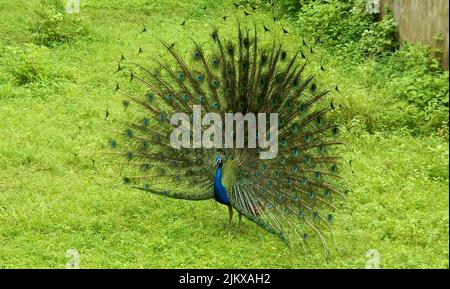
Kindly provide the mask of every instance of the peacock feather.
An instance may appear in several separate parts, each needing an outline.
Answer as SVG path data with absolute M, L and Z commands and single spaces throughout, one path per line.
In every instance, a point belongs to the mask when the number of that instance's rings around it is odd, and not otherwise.
M 266 231 L 277 236 L 288 244 L 299 242 L 304 247 L 307 237 L 317 235 L 327 252 L 327 236 L 332 235 L 333 214 L 339 211 L 339 204 L 347 197 L 339 189 L 339 167 L 341 160 L 338 155 L 338 145 L 343 144 L 337 139 L 339 130 L 330 113 L 334 108 L 332 102 L 325 99 L 331 90 L 321 89 L 316 76 L 306 74 L 307 60 L 306 51 L 299 50 L 291 52 L 273 37 L 270 42 L 260 40 L 259 29 L 266 39 L 269 32 L 266 26 L 242 29 L 239 24 L 235 39 L 222 39 L 217 29 L 212 31 L 209 43 L 201 45 L 194 41 L 191 55 L 180 55 L 175 45 L 162 42 L 171 60 L 166 62 L 155 58 L 155 70 L 138 63 L 129 74 L 130 80 L 139 82 L 146 92 L 141 94 L 127 91 L 116 85 L 116 92 L 123 96 L 122 104 L 127 116 L 116 131 L 116 137 L 109 142 L 113 153 L 121 157 L 128 173 L 123 179 L 125 185 L 147 192 L 172 198 L 190 200 L 214 200 L 229 207 L 229 225 L 234 210 Z M 173 114 L 178 113 L 193 114 L 193 107 L 200 104 L 202 115 L 213 111 L 223 117 L 228 112 L 278 114 L 278 153 L 275 159 L 260 159 L 261 147 L 251 148 L 207 147 L 174 148 L 169 141 L 174 128 L 170 121 Z M 189 137 L 194 139 L 194 134 L 190 130 Z M 325 70 L 321 64 L 319 74 Z

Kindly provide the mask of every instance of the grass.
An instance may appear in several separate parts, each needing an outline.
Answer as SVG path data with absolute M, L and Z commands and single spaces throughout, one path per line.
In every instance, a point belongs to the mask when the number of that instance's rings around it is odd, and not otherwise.
M 210 9 L 202 10 L 207 1 L 191 3 L 166 1 L 126 1 L 81 1 L 81 14 L 88 33 L 50 48 L 36 49 L 36 69 L 30 71 L 35 77 L 24 83 L 18 81 L 14 68 L 31 66 L 11 56 L 24 50 L 25 44 L 33 42 L 29 23 L 35 18 L 30 1 L 0 1 L 0 34 L 1 38 L 0 75 L 0 268 L 64 268 L 67 262 L 66 251 L 74 247 L 80 254 L 80 268 L 364 268 L 368 259 L 365 254 L 371 249 L 379 250 L 382 268 L 449 268 L 449 199 L 448 142 L 441 137 L 432 135 L 415 137 L 399 132 L 370 134 L 347 129 L 341 135 L 351 146 L 345 156 L 351 161 L 343 173 L 351 190 L 349 197 L 349 209 L 337 218 L 335 226 L 338 248 L 328 259 L 324 257 L 316 240 L 310 240 L 308 256 L 297 250 L 291 250 L 275 237 L 264 232 L 248 221 L 244 221 L 244 230 L 240 234 L 235 227 L 230 240 L 225 229 L 227 209 L 213 201 L 189 202 L 167 199 L 128 189 L 122 184 L 120 174 L 104 153 L 106 129 L 110 124 L 104 118 L 106 107 L 113 115 L 121 110 L 120 101 L 113 94 L 115 83 L 123 77 L 114 73 L 121 51 L 128 57 L 137 52 L 137 45 L 143 45 L 146 56 L 158 56 L 160 49 L 155 38 L 140 34 L 143 23 L 152 35 L 163 35 L 168 42 L 191 36 L 207 39 L 211 25 L 226 27 L 220 16 L 228 12 L 231 1 L 220 1 Z M 368 96 L 373 92 L 360 85 L 361 79 L 344 82 L 343 95 L 355 92 L 357 96 Z M 335 67 L 330 73 L 332 80 L 339 80 L 340 67 Z M 193 18 L 182 28 L 178 25 L 189 15 Z M 254 18 L 263 21 L 271 16 L 261 13 Z

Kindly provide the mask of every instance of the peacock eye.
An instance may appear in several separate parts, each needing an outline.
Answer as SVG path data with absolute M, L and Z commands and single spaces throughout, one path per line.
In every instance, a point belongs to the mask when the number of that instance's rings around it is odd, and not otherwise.
M 222 160 L 220 156 L 217 156 L 215 159 L 214 163 L 217 165 L 220 165 L 222 162 Z

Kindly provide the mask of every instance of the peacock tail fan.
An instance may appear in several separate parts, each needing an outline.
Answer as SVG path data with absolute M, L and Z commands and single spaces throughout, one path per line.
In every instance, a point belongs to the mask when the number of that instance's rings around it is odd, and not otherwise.
M 334 107 L 328 96 L 334 89 L 321 89 L 320 76 L 325 73 L 322 65 L 318 65 L 317 74 L 312 74 L 303 51 L 286 47 L 275 36 L 265 32 L 265 28 L 253 26 L 244 28 L 239 24 L 234 39 L 223 39 L 217 29 L 212 30 L 208 41 L 201 44 L 193 40 L 191 53 L 187 55 L 178 52 L 177 45 L 161 42 L 168 56 L 154 59 L 155 68 L 139 63 L 120 67 L 122 71 L 128 69 L 129 81 L 138 83 L 145 92 L 127 91 L 117 84 L 116 91 L 122 98 L 122 103 L 126 116 L 117 126 L 115 137 L 109 141 L 112 153 L 118 155 L 126 173 L 122 182 L 132 187 L 156 194 L 179 199 L 202 200 L 215 197 L 213 189 L 215 172 L 214 160 L 218 153 L 216 148 L 195 147 L 185 148 L 175 148 L 171 145 L 170 136 L 174 129 L 170 119 L 176 112 L 193 116 L 194 106 L 201 106 L 202 115 L 212 112 L 218 113 L 223 119 L 226 113 L 276 113 L 278 117 L 278 155 L 272 159 L 260 159 L 261 148 L 236 148 L 222 147 L 220 151 L 226 161 L 233 161 L 233 172 L 237 177 L 232 183 L 228 193 L 231 206 L 263 229 L 279 237 L 288 244 L 299 243 L 304 246 L 309 236 L 317 236 L 327 252 L 327 240 L 332 233 L 333 214 L 338 211 L 346 196 L 340 189 L 342 182 L 338 174 L 342 160 L 339 156 L 341 143 L 338 139 L 339 129 L 332 116 Z M 181 129 L 188 131 L 191 140 L 195 137 L 189 124 Z M 202 125 L 202 132 L 210 126 Z

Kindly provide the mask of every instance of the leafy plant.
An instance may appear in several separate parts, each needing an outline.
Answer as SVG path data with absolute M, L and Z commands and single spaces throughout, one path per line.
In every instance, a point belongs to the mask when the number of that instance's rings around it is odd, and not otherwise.
M 393 51 L 398 47 L 398 43 L 395 39 L 395 34 L 397 30 L 397 25 L 392 17 L 393 16 L 386 16 L 380 21 L 372 23 L 368 29 L 364 30 L 359 41 L 359 49 L 364 57 L 375 57 L 380 56 L 384 53 Z
M 351 129 L 373 133 L 377 131 L 403 131 L 416 135 L 435 133 L 445 135 L 448 130 L 448 72 L 443 72 L 433 50 L 417 45 L 404 45 L 401 49 L 396 38 L 397 26 L 391 14 L 387 13 L 382 20 L 377 21 L 365 12 L 365 1 L 359 0 L 338 1 L 334 0 L 308 2 L 298 14 L 299 34 L 308 35 L 310 44 L 314 39 L 321 39 L 319 45 L 323 47 L 327 55 L 340 71 L 346 71 L 353 87 L 358 85 L 364 88 L 353 92 L 343 103 L 344 109 L 341 113 L 342 122 Z
M 414 117 L 418 120 L 410 126 L 414 133 L 425 133 L 428 131 L 438 132 L 438 129 L 442 129 L 442 124 L 446 122 L 448 128 L 448 108 L 449 102 L 448 71 L 442 71 L 439 67 L 439 63 L 430 54 L 430 50 L 425 47 L 414 45 L 406 45 L 391 57 L 388 62 L 388 67 L 390 67 L 390 72 L 388 76 L 391 80 L 387 84 L 387 89 L 393 92 L 393 95 L 396 100 L 404 102 L 418 110 Z
M 61 1 L 57 0 L 41 0 L 36 6 L 34 10 L 35 12 L 35 18 L 32 24 L 31 32 L 33 33 L 34 41 L 36 44 L 43 45 L 50 47 L 55 46 L 63 42 L 69 42 L 79 36 L 87 33 L 86 27 L 83 23 L 83 18 L 76 14 L 67 14 L 65 11 L 65 7 Z
M 302 9 L 299 13 L 298 22 L 302 34 L 311 36 L 315 39 L 320 38 L 323 45 L 337 55 L 355 59 L 380 56 L 381 54 L 395 50 L 398 46 L 395 36 L 396 29 L 396 25 L 392 17 L 388 15 L 382 20 L 378 22 L 374 22 L 373 18 L 365 11 L 365 1 L 357 0 L 339 1 L 335 0 L 323 1 L 309 1 Z
M 302 7 L 310 3 L 316 1 L 314 0 L 262 0 L 263 4 L 264 2 L 268 5 L 272 6 L 274 10 L 275 10 L 280 14 L 287 17 L 288 18 L 295 18 L 299 15 L 296 14 L 302 9 Z M 244 1 L 245 2 L 249 0 Z
M 2 54 L 4 57 L 2 63 L 6 71 L 2 71 L 3 78 L 8 77 L 4 75 L 9 75 L 16 84 L 23 85 L 44 79 L 48 76 L 48 71 L 49 71 L 47 62 L 48 54 L 48 47 L 40 46 L 33 44 L 26 44 L 22 47 L 10 46 L 6 46 Z

